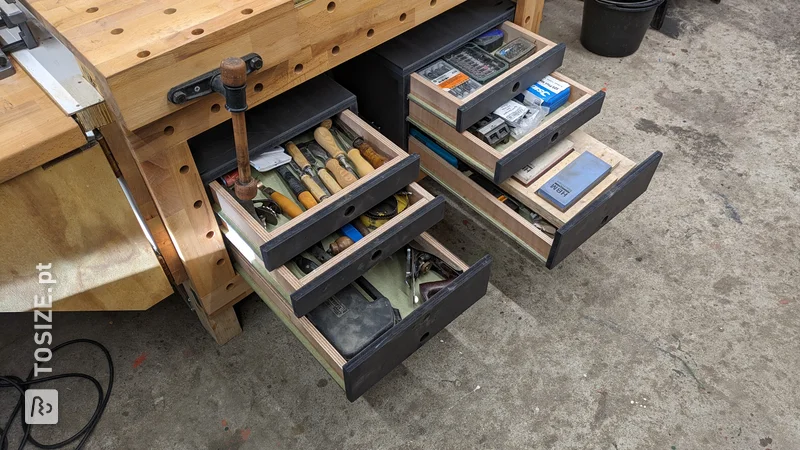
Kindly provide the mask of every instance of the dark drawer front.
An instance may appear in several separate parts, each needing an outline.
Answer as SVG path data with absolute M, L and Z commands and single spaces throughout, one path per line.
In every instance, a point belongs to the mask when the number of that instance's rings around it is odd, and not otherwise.
M 478 96 L 458 108 L 455 127 L 458 132 L 463 132 L 503 104 L 555 71 L 562 65 L 566 48 L 566 44 L 560 43 L 540 57 L 536 58 L 524 68 L 515 72 L 509 76 L 501 75 L 502 80 L 490 89 L 477 95 Z
M 281 233 L 261 246 L 262 257 L 267 269 L 273 270 L 283 265 L 315 243 L 339 229 L 382 201 L 414 182 L 419 175 L 420 166 L 419 157 L 414 154 L 405 158 L 397 164 L 357 187 L 348 194 L 334 201 L 328 201 L 314 208 L 314 214 Z
M 349 255 L 337 264 L 334 268 L 315 278 L 290 295 L 293 311 L 297 317 L 302 317 L 331 297 L 337 292 L 361 276 L 383 259 L 391 255 L 443 219 L 446 201 L 443 197 L 436 197 L 411 215 L 403 219 L 400 223 L 393 225 L 388 233 L 381 234 L 379 238 L 370 241 L 368 245 Z
M 612 219 L 646 191 L 662 157 L 662 152 L 655 152 L 643 162 L 637 166 L 606 192 L 591 203 L 578 215 L 557 230 L 546 266 L 552 269 Z
M 426 342 L 486 294 L 490 273 L 491 257 L 487 255 L 473 265 L 437 294 L 344 365 L 343 372 L 347 400 L 354 401 L 417 350 Z
M 605 97 L 605 93 L 601 91 L 594 94 L 588 99 L 556 120 L 546 128 L 499 160 L 495 165 L 494 180 L 495 184 L 499 184 L 512 176 L 549 149 L 585 124 L 600 113 Z

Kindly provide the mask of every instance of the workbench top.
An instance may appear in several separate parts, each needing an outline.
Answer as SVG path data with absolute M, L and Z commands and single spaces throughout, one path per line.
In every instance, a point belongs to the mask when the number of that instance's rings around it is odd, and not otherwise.
M 33 80 L 12 59 L 12 63 L 16 65 L 16 73 L 10 77 L 0 80 L 0 183 L 4 182 L 69 152 L 86 144 L 87 140 L 76 121 L 61 110 Z
M 192 116 L 190 121 L 208 121 L 209 114 L 203 101 L 191 101 L 178 105 L 169 102 L 166 95 L 170 89 L 218 67 L 223 58 L 257 53 L 263 60 L 263 69 L 248 77 L 248 83 L 262 83 L 263 88 L 248 94 L 248 104 L 255 105 L 311 78 L 342 62 L 398 35 L 458 4 L 464 0 L 411 0 L 400 2 L 389 0 L 243 0 L 237 1 L 197 0 L 150 1 L 144 0 L 22 0 L 25 5 L 51 33 L 71 49 L 81 63 L 92 75 L 104 98 L 123 120 L 127 129 L 135 131 L 155 121 L 203 102 L 203 108 L 189 108 L 184 117 Z

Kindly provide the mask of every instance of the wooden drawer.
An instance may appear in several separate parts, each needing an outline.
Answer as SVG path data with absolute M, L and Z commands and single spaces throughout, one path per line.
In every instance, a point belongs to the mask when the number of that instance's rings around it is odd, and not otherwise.
M 290 221 L 283 222 L 263 233 L 264 241 L 262 251 L 265 265 L 270 270 L 275 270 L 303 251 L 312 243 L 319 241 L 353 220 L 363 213 L 413 182 L 419 175 L 419 158 L 402 151 L 349 110 L 346 109 L 335 116 L 355 134 L 363 137 L 379 153 L 386 159 L 385 163 L 373 172 Z M 271 188 L 284 193 L 287 197 L 294 198 L 276 173 L 261 174 L 254 172 L 254 176 Z M 294 130 L 304 139 L 312 139 L 313 130 L 320 122 L 310 122 L 307 129 Z M 217 165 L 208 172 L 218 175 L 222 173 Z M 258 111 L 254 110 L 251 116 L 253 121 L 258 120 Z M 298 136 L 287 135 L 281 143 Z M 232 145 L 232 139 L 226 139 L 227 144 Z M 258 223 L 253 220 L 253 226 L 258 227 Z M 198 166 L 206 164 L 198 162 Z
M 647 189 L 662 156 L 661 152 L 655 152 L 638 166 L 632 161 L 583 132 L 577 130 L 568 137 L 574 144 L 574 151 L 527 188 L 512 177 L 498 187 L 517 201 L 543 217 L 557 228 L 554 238 L 549 236 L 476 183 L 454 166 L 449 164 L 417 139 L 409 136 L 409 152 L 420 155 L 424 171 L 472 208 L 536 256 L 545 261 L 548 268 L 553 268 L 642 194 Z M 567 210 L 562 212 L 537 195 L 536 190 L 554 174 L 564 167 L 582 152 L 590 152 L 612 165 L 613 170 L 603 181 Z M 443 142 L 438 142 L 474 170 L 473 162 L 466 159 L 463 153 Z
M 335 196 L 328 200 L 332 205 L 321 204 L 290 221 L 280 224 L 279 233 L 271 233 L 249 215 L 229 191 L 216 182 L 212 182 L 210 188 L 220 215 L 227 222 L 233 225 L 248 243 L 258 249 L 262 264 L 269 259 L 265 256 L 279 246 L 274 243 L 289 239 L 280 235 L 287 234 L 297 241 L 294 253 L 285 263 L 271 270 L 275 279 L 288 294 L 295 314 L 300 318 L 322 303 L 331 296 L 441 220 L 444 216 L 445 200 L 441 197 L 434 197 L 414 182 L 406 188 L 413 193 L 410 198 L 411 203 L 406 209 L 383 225 L 325 263 L 311 273 L 299 278 L 287 267 L 293 257 L 298 255 L 316 243 L 322 241 L 327 245 L 335 238 L 329 236 L 344 224 L 356 219 L 359 214 L 348 215 L 346 221 L 324 234 L 314 229 L 309 231 L 309 224 L 319 224 L 338 221 L 335 212 L 327 215 L 331 218 L 319 220 L 312 219 L 317 213 L 328 214 L 331 209 L 342 210 L 336 206 Z M 303 215 L 307 215 L 308 224 L 304 224 Z M 387 197 L 402 189 L 402 187 L 392 191 Z
M 500 27 L 505 33 L 507 42 L 520 37 L 536 43 L 537 51 L 526 59 L 518 63 L 465 98 L 460 99 L 435 85 L 418 73 L 411 74 L 409 99 L 424 105 L 440 116 L 458 132 L 464 132 L 471 126 L 509 100 L 544 78 L 561 66 L 566 48 L 565 44 L 557 44 L 531 32 L 510 22 L 505 22 Z
M 257 250 L 238 233 L 233 224 L 223 227 L 236 269 L 262 299 L 303 344 L 345 391 L 348 400 L 354 401 L 472 305 L 486 294 L 490 274 L 491 256 L 486 256 L 470 267 L 461 261 L 425 232 L 415 239 L 415 245 L 436 255 L 463 272 L 443 289 L 415 308 L 411 304 L 402 271 L 404 258 L 402 251 L 365 273 L 364 277 L 379 288 L 390 301 L 393 307 L 400 310 L 401 320 L 348 360 L 343 357 L 307 317 L 298 318 L 293 313 L 289 297 L 275 277 L 275 272 L 268 272 L 257 255 Z M 430 273 L 425 276 L 438 277 Z
M 551 73 L 553 77 L 570 84 L 570 96 L 566 105 L 553 112 L 536 128 L 518 140 L 513 140 L 508 144 L 495 148 L 482 141 L 479 137 L 468 131 L 459 132 L 449 120 L 434 108 L 415 97 L 410 96 L 409 109 L 409 122 L 439 140 L 445 141 L 467 155 L 497 184 L 509 179 L 518 171 L 594 117 L 599 114 L 605 97 L 605 92 L 595 92 L 558 73 Z

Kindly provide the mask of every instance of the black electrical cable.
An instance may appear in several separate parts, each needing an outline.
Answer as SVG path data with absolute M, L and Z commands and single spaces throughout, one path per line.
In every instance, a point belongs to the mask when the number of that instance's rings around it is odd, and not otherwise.
M 87 339 L 75 339 L 58 345 L 53 348 L 53 354 L 60 349 L 73 344 L 82 343 L 90 344 L 99 348 L 104 354 L 108 363 L 109 380 L 105 394 L 101 384 L 94 378 L 88 375 L 80 373 L 69 373 L 33 379 L 33 368 L 25 381 L 15 376 L 0 376 L 0 388 L 14 388 L 20 393 L 20 397 L 14 409 L 6 422 L 5 427 L 0 429 L 0 450 L 8 450 L 8 436 L 9 430 L 16 416 L 21 410 L 24 404 L 24 394 L 26 389 L 33 385 L 50 381 L 68 378 L 81 378 L 91 381 L 98 392 L 98 402 L 95 411 L 87 424 L 79 431 L 72 436 L 62 441 L 51 444 L 42 444 L 31 436 L 32 425 L 25 424 L 24 417 L 19 418 L 24 433 L 17 450 L 22 450 L 28 442 L 37 447 L 50 450 L 59 449 L 79 439 L 81 440 L 74 450 L 82 449 L 98 423 L 109 401 L 114 381 L 114 372 L 113 363 L 110 353 L 103 345 L 96 341 Z

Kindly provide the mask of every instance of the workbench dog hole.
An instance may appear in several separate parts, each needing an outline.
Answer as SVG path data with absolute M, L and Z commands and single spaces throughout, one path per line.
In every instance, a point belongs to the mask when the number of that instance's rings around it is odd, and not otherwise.
M 263 85 L 262 83 L 258 83 L 254 85 L 254 91 L 257 92 L 261 92 L 263 89 Z
M 294 68 L 294 72 L 297 74 L 301 73 L 303 70 L 303 65 L 301 64 L 297 64 Z
M 374 29 L 369 29 L 366 34 L 368 38 L 371 38 L 374 34 Z
M 253 9 L 248 8 L 241 10 L 241 14 L 246 15 L 252 14 L 253 13 Z
M 335 46 L 331 49 L 331 53 L 334 55 L 335 55 L 339 54 L 340 50 L 340 48 L 339 46 Z
M 221 109 L 220 105 L 218 104 L 213 104 L 211 108 L 211 112 L 214 113 L 216 113 L 220 111 Z
M 184 165 L 180 167 L 179 171 L 181 174 L 185 174 L 189 172 L 189 168 L 188 165 Z
M 87 9 L 86 12 L 91 14 L 96 12 L 100 9 L 97 7 L 91 7 Z
M 336 7 L 336 3 L 332 1 L 327 4 L 327 10 L 328 12 L 332 12 L 334 11 Z
M 436 5 L 437 1 L 438 0 L 430 0 L 430 6 L 432 7 Z
M 230 284 L 226 285 L 226 291 L 230 291 L 234 286 L 234 283 L 228 283 Z
M 144 50 L 145 51 L 141 51 L 136 55 L 140 58 L 145 58 L 151 55 L 150 51 Z
M 407 17 L 406 13 L 402 13 L 399 18 L 399 19 L 401 22 L 405 21 Z
M 193 205 L 195 209 L 199 209 L 201 208 L 203 203 L 202 200 L 196 200 Z
M 217 260 L 216 263 L 217 266 L 220 266 L 224 264 L 225 260 L 224 258 L 221 258 Z
M 191 31 L 191 34 L 197 36 L 201 35 L 204 33 L 204 29 L 198 28 Z
M 109 32 L 113 35 L 117 35 L 122 34 L 124 30 L 121 28 L 117 28 L 110 31 L 112 32 Z
M 212 230 L 213 231 L 208 231 L 206 234 L 206 238 L 210 239 L 214 237 L 214 231 Z
M 529 24 L 530 20 L 531 20 L 531 16 L 526 16 L 524 20 L 524 22 L 526 25 Z
M 174 14 L 177 10 L 174 8 L 168 8 L 163 11 L 164 14 L 169 15 Z
M 170 136 L 170 135 L 174 134 L 174 127 L 170 126 L 168 126 L 164 128 L 164 135 Z

